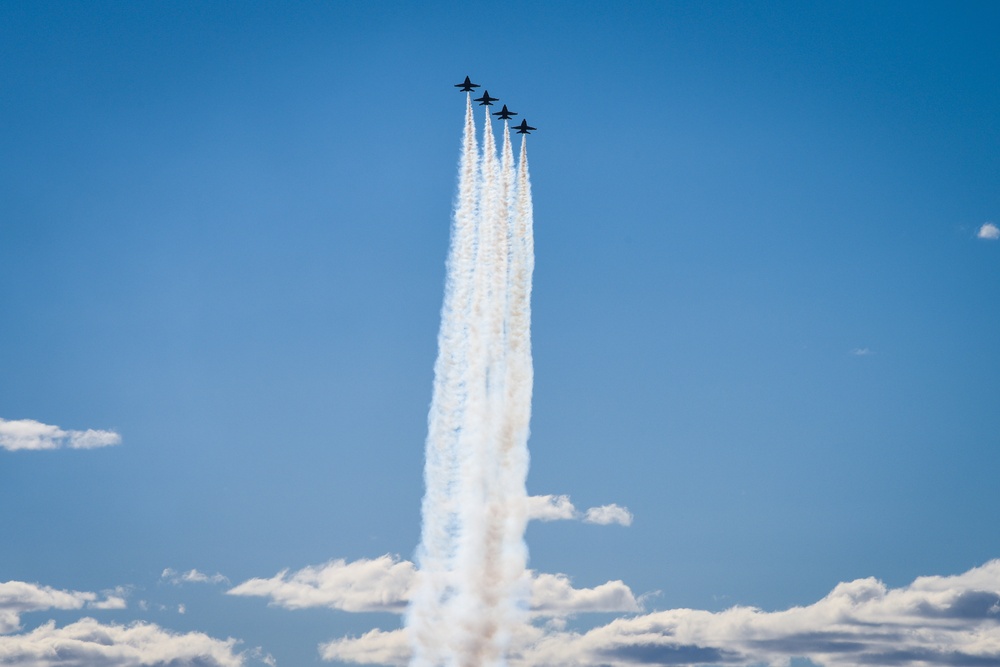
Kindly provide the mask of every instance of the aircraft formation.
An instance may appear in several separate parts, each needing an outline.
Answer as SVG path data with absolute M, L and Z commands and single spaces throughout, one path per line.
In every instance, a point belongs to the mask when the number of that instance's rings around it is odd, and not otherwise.
M 469 76 L 466 76 L 464 82 L 453 85 L 461 90 L 459 92 L 473 92 L 473 89 L 481 86 L 471 82 Z M 499 101 L 499 98 L 491 97 L 486 89 L 481 98 L 472 98 L 482 106 L 492 106 L 492 102 Z M 528 134 L 537 129 L 528 125 L 526 120 L 522 119 L 521 124 L 513 126 L 517 134 Z M 509 111 L 505 104 L 500 111 L 491 113 L 501 119 L 506 120 L 510 120 L 512 116 L 519 115 L 515 112 Z

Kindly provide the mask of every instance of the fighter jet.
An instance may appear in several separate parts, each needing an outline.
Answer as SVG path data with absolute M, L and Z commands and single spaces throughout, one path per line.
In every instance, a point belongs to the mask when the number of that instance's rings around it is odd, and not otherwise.
M 493 101 L 496 101 L 500 98 L 490 97 L 488 93 L 488 90 L 484 90 L 484 95 L 479 98 L 474 98 L 475 101 L 480 102 L 480 106 L 491 106 Z
M 455 87 L 459 87 L 461 89 L 460 92 L 472 92 L 472 89 L 479 87 L 481 85 L 472 83 L 469 77 L 467 75 L 464 82 L 459 84 L 455 84 Z
M 529 126 L 525 120 L 521 120 L 523 121 L 518 125 L 514 126 L 518 134 L 530 134 L 530 131 L 538 129 L 537 128 Z
M 518 115 L 516 112 L 512 112 L 507 109 L 506 105 L 503 105 L 501 112 L 495 112 L 491 115 L 495 115 L 504 120 L 510 120 L 511 116 Z

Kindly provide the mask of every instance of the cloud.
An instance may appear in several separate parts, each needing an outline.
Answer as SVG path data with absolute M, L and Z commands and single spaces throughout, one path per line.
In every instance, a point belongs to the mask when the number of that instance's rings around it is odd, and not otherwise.
M 89 449 L 121 444 L 121 436 L 115 432 L 89 429 L 85 431 L 65 430 L 33 420 L 7 420 L 0 418 L 0 448 L 11 451 L 20 450 L 46 450 L 67 447 L 73 449 Z
M 541 495 L 541 496 L 528 496 L 528 503 L 529 519 L 545 521 L 566 520 L 577 518 L 577 512 L 568 495 Z
M 269 604 L 291 609 L 324 607 L 351 612 L 382 612 L 403 613 L 419 575 L 413 563 L 388 554 L 375 559 L 365 559 L 349 562 L 342 559 L 330 561 L 322 565 L 307 567 L 295 572 L 283 571 L 271 578 L 253 578 L 226 592 L 231 595 L 270 598 Z M 631 591 L 622 581 L 611 581 L 593 588 L 575 589 L 567 575 L 531 573 L 531 613 L 537 616 L 561 616 L 590 612 L 636 612 L 642 609 Z
M 855 356 L 869 356 L 875 353 L 869 348 L 866 347 L 862 348 L 853 348 L 850 353 Z
M 628 586 L 621 581 L 610 581 L 594 588 L 576 589 L 565 574 L 534 574 L 531 587 L 531 611 L 537 616 L 565 616 L 578 613 L 595 612 L 608 612 L 629 613 L 642 611 L 640 605 Z
M 894 590 L 872 577 L 839 584 L 826 597 L 811 605 L 772 613 L 749 607 L 736 607 L 720 612 L 680 609 L 654 612 L 616 620 L 583 633 L 564 631 L 559 624 L 523 626 L 514 640 L 508 663 L 513 667 L 533 665 L 558 665 L 569 667 L 682 664 L 687 665 L 721 664 L 744 667 L 755 665 L 788 665 L 793 658 L 803 658 L 826 667 L 853 667 L 859 665 L 922 667 L 930 665 L 1000 665 L 1000 559 L 956 576 L 922 576 L 909 585 Z M 377 630 L 356 638 L 337 639 L 320 646 L 322 658 L 364 664 L 404 665 L 409 657 L 405 631 L 384 632 Z
M 1000 227 L 990 221 L 982 225 L 978 231 L 976 238 L 988 240 L 996 240 L 1000 239 Z
M 228 595 L 268 597 L 271 604 L 290 609 L 325 607 L 353 612 L 379 611 L 402 612 L 405 608 L 416 570 L 413 564 L 388 554 L 375 559 L 362 559 L 348 563 L 344 559 L 333 560 L 318 566 L 309 566 L 292 573 L 285 569 L 270 579 L 253 578 L 227 591 Z
M 176 634 L 149 623 L 140 622 L 125 626 L 116 624 L 104 625 L 91 618 L 85 618 L 59 629 L 53 620 L 25 634 L 0 636 L 0 663 L 36 667 L 136 667 L 140 665 L 162 665 L 198 667 L 243 667 L 244 654 L 233 652 L 237 641 L 233 639 L 219 640 L 198 632 Z
M 320 645 L 319 650 L 322 659 L 328 661 L 338 661 L 357 664 L 393 665 L 407 665 L 410 657 L 410 647 L 404 630 L 386 631 L 375 629 L 357 638 L 345 638 L 331 641 Z
M 229 583 L 229 579 L 225 576 L 219 573 L 211 575 L 206 574 L 194 569 L 181 573 L 176 571 L 171 568 L 165 568 L 160 577 L 167 580 L 174 585 L 179 585 L 183 583 L 207 583 L 216 584 Z
M 277 662 L 271 654 L 265 653 L 261 647 L 255 647 L 244 654 L 251 658 L 257 660 L 270 667 L 277 667 Z
M 566 520 L 582 520 L 587 523 L 605 525 L 616 523 L 627 527 L 632 523 L 633 517 L 630 511 L 626 508 L 613 504 L 590 508 L 584 512 L 577 511 L 568 495 L 542 495 L 528 497 L 529 519 L 545 521 Z
M 105 599 L 86 604 L 89 609 L 104 610 L 118 610 L 127 608 L 127 604 L 124 597 L 114 596 L 110 596 Z
M 80 591 L 61 590 L 46 586 L 17 581 L 0 582 L 0 634 L 15 632 L 21 628 L 20 615 L 25 612 L 40 611 L 52 609 L 63 610 L 74 610 L 86 607 L 93 609 L 120 609 L 126 606 L 121 589 L 116 589 L 116 595 L 108 595 L 102 600 L 97 593 Z
M 587 523 L 602 525 L 608 525 L 613 523 L 625 526 L 630 526 L 633 520 L 633 516 L 628 509 L 614 504 L 601 506 L 588 509 L 583 520 Z

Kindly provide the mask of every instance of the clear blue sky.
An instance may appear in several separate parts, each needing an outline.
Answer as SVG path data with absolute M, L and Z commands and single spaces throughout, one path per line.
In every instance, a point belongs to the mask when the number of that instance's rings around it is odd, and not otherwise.
M 264 599 L 226 596 L 227 584 L 171 584 L 163 569 L 223 574 L 231 585 L 340 558 L 411 557 L 418 540 L 423 452 L 464 101 L 452 86 L 468 74 L 539 129 L 531 138 L 537 261 L 534 298 L 535 387 L 529 492 L 570 495 L 579 508 L 617 503 L 635 514 L 630 527 L 534 522 L 527 533 L 533 569 L 567 574 L 582 588 L 621 578 L 637 595 L 659 590 L 646 608 L 721 610 L 739 603 L 774 610 L 814 603 L 839 583 L 871 575 L 896 588 L 922 575 L 956 575 L 1000 556 L 1000 408 L 1000 241 L 978 237 L 985 224 L 1000 222 L 1000 6 L 995 3 L 509 3 L 3 2 L 0 19 L 0 418 L 120 433 L 120 446 L 0 453 L 0 579 L 93 593 L 124 586 L 125 609 L 26 611 L 16 635 L 55 618 L 59 626 L 89 615 L 106 624 L 145 620 L 168 630 L 238 638 L 284 665 L 320 664 L 317 643 L 399 623 L 396 615 L 269 607 Z

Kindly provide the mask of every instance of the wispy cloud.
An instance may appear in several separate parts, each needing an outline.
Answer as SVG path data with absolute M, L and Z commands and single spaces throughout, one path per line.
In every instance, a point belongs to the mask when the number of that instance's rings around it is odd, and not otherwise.
M 853 348 L 850 353 L 854 356 L 869 356 L 875 353 L 869 348 L 867 347 L 861 347 L 857 348 Z
M 265 653 L 261 647 L 256 647 L 246 652 L 245 655 L 252 659 L 259 661 L 269 667 L 277 667 L 277 662 L 272 655 Z
M 991 222 L 985 222 L 979 229 L 976 238 L 988 240 L 996 240 L 1000 239 L 1000 227 Z
M 72 430 L 64 430 L 57 426 L 48 425 L 34 420 L 7 420 L 0 418 L 0 448 L 11 451 L 20 450 L 47 450 L 63 448 L 80 449 L 89 449 L 121 444 L 121 435 L 112 431 L 88 429 L 84 431 Z
M 269 598 L 269 604 L 290 609 L 323 607 L 352 612 L 367 612 L 378 611 L 400 613 L 404 612 L 419 575 L 413 563 L 389 555 L 373 559 L 362 559 L 350 562 L 341 559 L 291 572 L 285 570 L 270 578 L 253 578 L 227 591 L 231 595 Z M 612 581 L 593 588 L 575 589 L 567 575 L 531 572 L 530 608 L 533 615 L 551 617 L 590 612 L 638 612 L 641 608 L 631 590 L 622 581 Z
M 624 526 L 630 526 L 634 518 L 629 509 L 613 504 L 603 506 L 591 508 L 587 510 L 583 520 L 588 523 L 603 525 L 618 524 Z
M 411 655 L 410 644 L 404 630 L 384 631 L 377 628 L 357 638 L 352 637 L 333 640 L 319 645 L 319 650 L 322 660 L 361 664 L 400 666 L 408 664 Z
M 910 667 L 1000 664 L 1000 559 L 959 575 L 920 577 L 909 585 L 892 590 L 873 577 L 840 584 L 831 593 L 812 605 L 772 613 L 749 607 L 735 607 L 722 612 L 676 609 L 622 618 L 584 633 L 563 631 L 558 625 L 524 626 L 514 641 L 509 664 L 515 667 L 556 664 L 571 667 L 680 664 L 689 665 L 722 664 L 745 667 L 753 665 L 788 665 L 793 658 L 804 658 L 827 667 L 853 667 L 859 664 Z M 410 655 L 404 629 L 391 632 L 376 630 L 359 637 L 334 640 L 320 646 L 322 658 L 364 664 L 404 665 Z
M 94 592 L 63 590 L 31 583 L 16 581 L 0 582 L 0 635 L 20 630 L 20 615 L 25 612 L 52 610 L 77 610 L 85 607 L 93 609 L 120 609 L 126 606 L 122 589 L 117 589 L 102 596 Z
M 541 495 L 528 497 L 529 519 L 544 521 L 569 520 L 577 518 L 577 512 L 568 495 Z
M 0 636 L 0 660 L 4 664 L 37 667 L 120 667 L 142 665 L 188 665 L 202 667 L 242 667 L 245 663 L 245 654 L 235 652 L 236 639 L 219 640 L 198 632 L 178 634 L 163 629 L 154 624 L 140 622 L 129 625 L 103 624 L 91 618 L 85 618 L 58 629 L 52 620 L 25 634 Z
M 628 526 L 632 523 L 633 515 L 627 508 L 614 504 L 590 508 L 583 512 L 577 510 L 568 495 L 541 495 L 528 497 L 529 519 L 544 521 L 567 520 L 581 520 L 587 523 L 603 525 L 616 524 Z
M 178 585 L 185 583 L 196 583 L 225 584 L 229 584 L 229 579 L 225 576 L 219 573 L 210 575 L 194 569 L 184 572 L 179 572 L 171 568 L 165 568 L 161 574 L 161 578 L 166 580 L 173 584 Z
M 92 601 L 87 604 L 87 608 L 98 610 L 118 610 L 127 608 L 127 603 L 126 598 L 130 591 L 123 587 L 118 587 L 109 591 L 103 591 L 104 599 Z
M 343 559 L 333 560 L 321 565 L 305 567 L 295 572 L 284 570 L 270 578 L 254 578 L 242 583 L 226 592 L 230 595 L 267 597 L 271 604 L 290 609 L 325 607 L 353 612 L 378 611 L 402 612 L 405 607 L 414 579 L 416 570 L 413 564 L 389 555 L 349 562 Z

